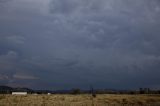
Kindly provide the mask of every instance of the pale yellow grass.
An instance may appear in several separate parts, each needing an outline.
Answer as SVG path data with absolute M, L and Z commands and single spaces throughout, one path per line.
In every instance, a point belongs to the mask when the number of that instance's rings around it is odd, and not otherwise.
M 156 106 L 160 106 L 160 95 L 113 95 L 109 94 L 97 95 L 96 99 L 91 97 L 93 96 L 85 94 L 83 95 L 28 95 L 24 96 L 6 95 L 0 95 L 0 106 L 152 106 L 152 105 Z

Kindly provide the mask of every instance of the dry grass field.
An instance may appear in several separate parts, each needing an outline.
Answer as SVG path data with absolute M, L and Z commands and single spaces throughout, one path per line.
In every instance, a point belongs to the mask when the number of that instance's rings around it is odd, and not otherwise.
M 0 106 L 160 106 L 160 95 L 113 95 L 109 94 L 97 95 L 96 99 L 91 97 L 93 96 L 85 94 L 83 95 L 28 95 L 24 96 L 8 95 L 0 95 Z

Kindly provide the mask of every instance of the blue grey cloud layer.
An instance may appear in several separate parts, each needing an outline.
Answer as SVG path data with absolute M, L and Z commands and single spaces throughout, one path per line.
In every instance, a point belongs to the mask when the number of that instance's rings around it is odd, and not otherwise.
M 76 87 L 86 88 L 91 84 L 99 88 L 130 88 L 147 87 L 160 88 L 160 64 L 160 44 L 159 42 L 160 38 L 159 33 L 160 35 L 160 4 L 159 0 L 82 0 L 7 0 L 0 0 L 0 84 L 15 86 L 25 86 L 35 88 L 58 89 L 62 89 Z

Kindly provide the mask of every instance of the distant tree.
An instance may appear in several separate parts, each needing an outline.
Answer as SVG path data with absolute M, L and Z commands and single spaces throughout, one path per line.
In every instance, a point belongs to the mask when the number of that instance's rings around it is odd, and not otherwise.
M 130 91 L 129 94 L 134 95 L 132 94 L 136 94 L 136 92 L 132 91 Z
M 140 94 L 144 94 L 145 93 L 143 88 L 140 88 L 139 91 Z
M 96 98 L 94 97 L 96 97 L 96 92 L 94 92 L 94 90 L 92 86 L 91 87 L 91 91 L 92 97 Z
M 78 88 L 76 88 L 72 89 L 72 92 L 70 93 L 75 94 L 80 94 L 81 92 L 82 91 Z

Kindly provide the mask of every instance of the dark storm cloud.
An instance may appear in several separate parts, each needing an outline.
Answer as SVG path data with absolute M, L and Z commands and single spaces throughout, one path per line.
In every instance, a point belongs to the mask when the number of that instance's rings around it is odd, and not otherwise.
M 160 55 L 159 39 L 160 40 L 159 34 L 160 20 L 159 22 L 160 14 L 160 4 L 159 0 L 117 0 L 47 0 L 46 1 L 40 0 L 22 0 L 24 1 L 16 0 L 12 0 L 4 7 L 5 3 L 1 3 L 3 9 L 0 12 L 0 71 L 0 77 L 1 81 L 4 84 L 16 86 L 24 86 L 24 84 L 30 87 L 36 88 L 45 86 L 45 88 L 67 88 L 76 87 L 87 88 L 91 83 L 97 87 L 122 88 L 151 87 L 160 87 L 159 77 L 160 73 L 159 71 Z

